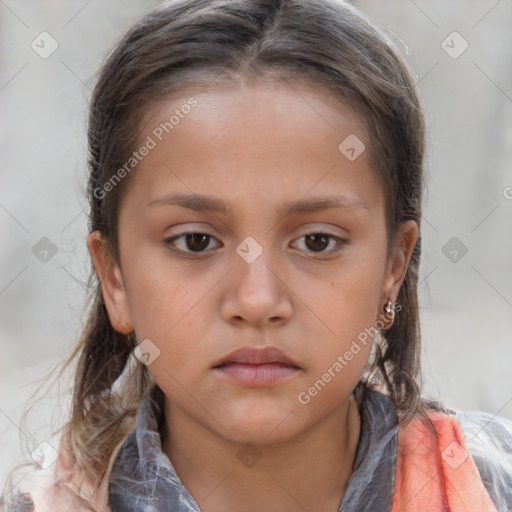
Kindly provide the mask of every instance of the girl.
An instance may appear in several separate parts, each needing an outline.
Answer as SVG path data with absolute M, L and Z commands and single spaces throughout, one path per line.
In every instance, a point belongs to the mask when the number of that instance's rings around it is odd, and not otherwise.
M 89 117 L 90 217 L 88 244 L 97 281 L 89 318 L 79 345 L 66 364 L 78 357 L 71 418 L 64 426 L 56 462 L 46 459 L 19 487 L 6 489 L 4 510 L 13 511 L 302 511 L 491 511 L 512 509 L 512 422 L 483 413 L 452 411 L 421 396 L 417 291 L 425 139 L 422 109 L 410 71 L 387 35 L 353 7 L 338 0 L 177 0 L 154 9 L 132 27 L 107 58 L 94 91 Z

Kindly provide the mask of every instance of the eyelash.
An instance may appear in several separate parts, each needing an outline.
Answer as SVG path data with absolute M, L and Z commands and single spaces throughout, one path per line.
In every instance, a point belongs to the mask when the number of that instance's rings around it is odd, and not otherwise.
M 206 253 L 208 251 L 186 251 L 173 247 L 175 241 L 188 235 L 205 235 L 211 239 L 215 238 L 211 235 L 198 231 L 186 231 L 164 240 L 164 245 L 174 252 L 182 254 L 199 255 Z M 307 251 L 311 254 L 325 254 L 334 255 L 340 252 L 344 246 L 349 245 L 350 241 L 348 239 L 344 239 L 332 234 L 324 232 L 312 232 L 301 236 L 300 239 L 310 235 L 323 235 L 335 241 L 337 246 L 331 251 Z

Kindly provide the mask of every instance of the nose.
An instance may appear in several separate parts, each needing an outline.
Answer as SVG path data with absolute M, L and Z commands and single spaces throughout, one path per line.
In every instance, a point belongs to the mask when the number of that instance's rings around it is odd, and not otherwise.
M 260 245 L 250 240 L 245 244 L 241 243 L 234 255 L 234 265 L 225 282 L 225 294 L 221 309 L 221 314 L 226 321 L 240 325 L 244 323 L 260 328 L 266 325 L 281 325 L 289 321 L 293 312 L 292 293 L 289 286 L 284 263 L 276 254 Z

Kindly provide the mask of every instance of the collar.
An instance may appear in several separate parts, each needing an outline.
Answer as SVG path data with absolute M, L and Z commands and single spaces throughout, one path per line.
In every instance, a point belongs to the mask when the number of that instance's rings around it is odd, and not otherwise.
M 143 401 L 139 409 L 134 430 L 125 440 L 117 456 L 109 481 L 109 499 L 112 512 L 154 512 L 164 510 L 172 512 L 202 512 L 188 490 L 181 482 L 172 464 L 166 454 L 162 452 L 160 430 L 163 418 L 163 391 L 155 384 Z M 339 510 L 345 512 L 371 512 L 378 510 L 385 512 L 391 512 L 395 482 L 398 430 L 396 413 L 389 398 L 376 391 L 368 389 L 364 393 L 359 409 L 361 420 L 361 431 L 352 475 L 347 484 L 347 488 Z

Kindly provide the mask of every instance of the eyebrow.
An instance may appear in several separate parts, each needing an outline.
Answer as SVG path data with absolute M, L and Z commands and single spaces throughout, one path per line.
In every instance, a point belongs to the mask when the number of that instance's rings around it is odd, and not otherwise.
M 368 209 L 365 203 L 356 197 L 350 197 L 343 195 L 315 197 L 300 200 L 295 202 L 285 203 L 280 209 L 280 215 L 289 216 L 302 213 L 309 213 L 331 209 L 340 208 L 359 211 Z M 175 205 L 201 212 L 215 212 L 233 215 L 233 209 L 221 200 L 211 196 L 192 194 L 174 193 L 158 197 L 150 201 L 146 207 L 168 205 Z

